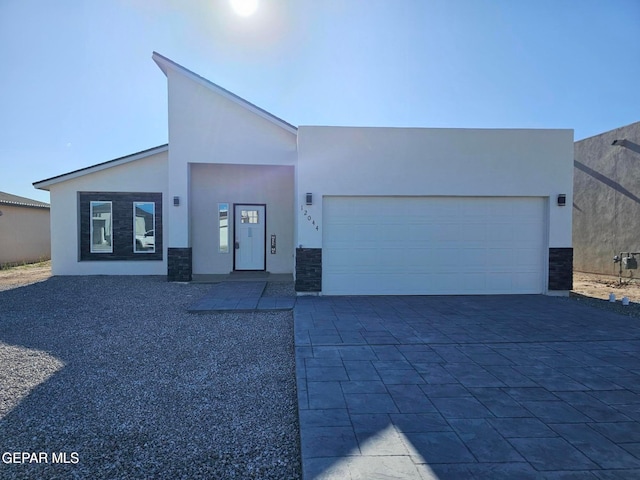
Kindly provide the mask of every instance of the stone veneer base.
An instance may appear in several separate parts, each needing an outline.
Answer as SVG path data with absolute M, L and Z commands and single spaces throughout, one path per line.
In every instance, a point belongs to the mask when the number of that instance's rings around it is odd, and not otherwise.
M 320 292 L 322 288 L 322 248 L 296 248 L 296 275 L 295 288 L 296 292 Z
M 168 254 L 167 259 L 168 265 L 167 280 L 173 282 L 190 282 L 192 279 L 192 250 L 190 247 L 184 248 L 170 248 L 168 250 Z
M 568 248 L 549 248 L 549 270 L 548 287 L 549 291 L 568 291 L 573 289 L 573 248 Z

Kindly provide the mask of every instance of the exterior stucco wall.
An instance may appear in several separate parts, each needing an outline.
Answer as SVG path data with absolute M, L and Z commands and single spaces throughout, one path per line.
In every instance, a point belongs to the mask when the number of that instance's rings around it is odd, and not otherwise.
M 482 196 L 532 196 L 548 198 L 548 247 L 572 247 L 571 225 L 573 178 L 573 130 L 506 130 L 312 127 L 300 127 L 298 131 L 299 152 L 297 173 L 296 214 L 299 225 L 296 241 L 296 247 L 317 248 L 322 246 L 322 199 L 323 195 Z M 567 207 L 557 207 L 556 196 L 562 193 L 567 195 Z M 305 193 L 313 193 L 313 206 L 305 206 Z
M 294 165 L 296 160 L 296 135 L 208 88 L 179 72 L 168 69 L 169 141 L 170 146 L 169 161 L 169 197 L 180 196 L 181 206 L 169 210 L 169 221 L 173 228 L 169 231 L 168 243 L 169 247 L 187 247 L 191 245 L 189 219 L 194 217 L 190 213 L 189 199 L 190 181 L 194 176 L 189 173 L 189 164 L 205 163 L 214 164 L 277 165 Z
M 613 263 L 613 256 L 625 251 L 640 252 L 640 121 L 575 143 L 574 193 L 573 210 L 574 250 L 574 268 L 578 271 L 605 274 L 618 274 L 620 266 Z M 625 139 L 629 142 L 625 146 L 616 146 L 611 143 L 615 140 Z M 623 275 L 627 276 L 633 271 L 637 277 L 638 271 L 623 270 Z
M 17 263 L 30 262 L 49 259 L 51 255 L 50 214 L 49 208 L 40 208 L 0 204 L 0 210 L 2 214 L 0 218 L 0 265 Z
M 163 260 L 151 261 L 79 261 L 79 219 L 78 192 L 155 192 L 163 194 L 163 237 L 167 238 L 168 227 L 166 219 L 166 212 L 170 207 L 167 197 L 167 152 L 163 152 L 125 164 L 58 183 L 50 186 L 51 202 L 51 242 L 52 274 L 58 275 L 132 274 L 167 275 L 166 240 L 164 244 Z
M 270 248 L 266 248 L 266 270 L 273 273 L 292 273 L 294 249 L 293 213 L 294 191 L 294 168 L 290 166 L 265 166 L 193 164 L 191 168 L 191 219 L 194 274 L 213 274 L 228 273 L 233 270 L 233 243 L 234 217 L 233 204 L 266 204 L 266 243 L 269 247 L 271 235 L 276 235 L 276 254 L 270 254 Z M 218 203 L 229 203 L 230 248 L 229 253 L 219 253 Z

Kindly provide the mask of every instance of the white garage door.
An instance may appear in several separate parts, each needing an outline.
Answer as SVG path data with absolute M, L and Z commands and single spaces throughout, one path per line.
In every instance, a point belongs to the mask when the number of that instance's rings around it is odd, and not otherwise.
M 322 289 L 324 294 L 339 295 L 502 294 L 542 293 L 544 288 L 546 229 L 545 202 L 543 198 L 525 197 L 323 197 L 323 212 Z

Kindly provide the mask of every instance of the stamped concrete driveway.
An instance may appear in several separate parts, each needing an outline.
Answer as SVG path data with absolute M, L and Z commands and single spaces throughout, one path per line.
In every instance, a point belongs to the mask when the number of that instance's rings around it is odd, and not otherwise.
M 406 478 L 411 479 L 496 478 L 609 479 L 640 478 L 640 321 L 583 305 L 572 299 L 535 296 L 470 297 L 299 297 L 295 312 L 296 360 L 304 479 Z

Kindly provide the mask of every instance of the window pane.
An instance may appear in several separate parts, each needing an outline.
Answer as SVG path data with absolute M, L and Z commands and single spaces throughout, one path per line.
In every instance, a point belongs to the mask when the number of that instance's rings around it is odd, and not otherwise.
M 241 213 L 241 223 L 244 223 L 255 224 L 259 223 L 258 211 L 256 210 L 242 210 Z
M 113 253 L 112 234 L 112 202 L 91 201 L 90 203 L 91 229 L 90 235 L 91 239 L 91 247 L 90 249 L 92 253 Z
M 134 253 L 155 253 L 155 202 L 134 202 L 133 206 L 134 210 Z
M 229 203 L 218 203 L 219 225 L 219 253 L 229 253 L 229 228 L 228 221 Z

